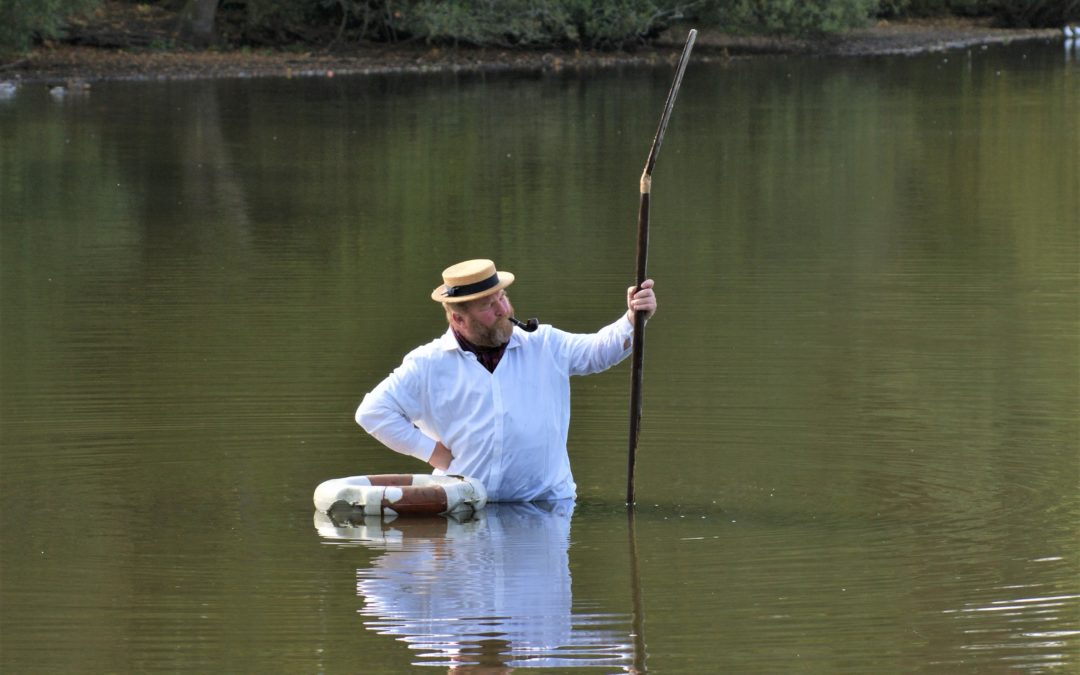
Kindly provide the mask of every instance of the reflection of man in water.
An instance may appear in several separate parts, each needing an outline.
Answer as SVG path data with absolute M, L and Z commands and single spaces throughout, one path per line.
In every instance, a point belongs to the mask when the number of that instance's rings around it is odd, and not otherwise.
M 627 311 L 611 324 L 592 334 L 571 334 L 543 324 L 533 333 L 511 325 L 513 309 L 504 289 L 514 281 L 513 273 L 498 271 L 491 260 L 469 260 L 443 271 L 443 283 L 432 292 L 432 299 L 444 304 L 449 327 L 443 336 L 410 352 L 398 368 L 365 397 L 356 413 L 356 421 L 374 437 L 395 451 L 426 461 L 440 473 L 472 476 L 485 484 L 490 501 L 524 501 L 572 498 L 577 494 L 566 449 L 570 412 L 569 376 L 600 372 L 616 364 L 630 354 L 635 311 L 651 317 L 658 306 L 651 279 L 642 284 L 641 290 L 627 289 Z
M 519 504 L 491 504 L 468 523 L 460 523 L 452 519 L 399 519 L 388 525 L 372 518 L 370 528 L 334 528 L 322 513 L 321 534 L 334 539 L 359 538 L 369 546 L 386 552 L 358 571 L 357 590 L 366 602 L 362 611 L 367 629 L 405 641 L 418 653 L 416 665 L 499 668 L 601 666 L 620 668 L 633 663 L 626 616 L 574 614 L 568 553 L 572 500 Z

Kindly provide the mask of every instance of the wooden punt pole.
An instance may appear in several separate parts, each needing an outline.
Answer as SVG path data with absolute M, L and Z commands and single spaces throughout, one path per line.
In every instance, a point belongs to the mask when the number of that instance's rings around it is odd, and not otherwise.
M 676 71 L 640 181 L 640 202 L 639 206 L 636 263 L 636 289 L 647 279 L 647 269 L 651 184 L 652 173 L 681 83 L 697 34 L 697 30 L 691 29 L 677 65 Z M 638 310 L 635 314 L 632 359 L 632 374 L 630 408 L 630 423 L 626 504 L 632 507 L 635 501 L 634 482 L 637 444 L 639 435 L 642 403 L 642 375 L 644 352 L 645 323 L 644 312 Z

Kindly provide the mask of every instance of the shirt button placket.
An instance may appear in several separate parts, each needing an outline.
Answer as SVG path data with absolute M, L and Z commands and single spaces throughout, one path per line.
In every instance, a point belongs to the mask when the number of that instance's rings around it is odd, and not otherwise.
M 504 435 L 503 423 L 505 407 L 501 390 L 496 377 L 490 377 L 492 396 L 492 403 L 494 410 L 494 414 L 492 434 L 493 442 L 493 459 L 490 480 L 492 484 L 488 489 L 497 489 L 502 481 L 504 453 L 503 443 Z

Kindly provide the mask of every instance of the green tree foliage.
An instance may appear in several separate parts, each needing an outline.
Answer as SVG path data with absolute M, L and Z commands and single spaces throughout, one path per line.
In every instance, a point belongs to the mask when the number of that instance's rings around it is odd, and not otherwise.
M 803 34 L 829 32 L 864 24 L 877 8 L 877 0 L 644 0 L 222 0 L 221 11 L 233 28 L 230 33 L 244 42 L 276 42 L 288 37 L 303 38 L 332 31 L 337 42 L 422 40 L 429 43 L 496 46 L 617 48 L 641 44 L 682 18 L 748 30 Z
M 130 3 L 156 4 L 179 12 L 180 19 L 187 17 L 188 33 L 184 32 L 184 20 L 178 21 L 182 39 L 197 45 L 215 41 L 215 33 L 225 44 L 281 46 L 291 44 L 328 45 L 336 43 L 422 41 L 427 43 L 506 47 L 623 48 L 647 41 L 677 21 L 688 20 L 702 27 L 715 26 L 730 32 L 800 35 L 818 35 L 863 26 L 869 19 L 960 15 L 993 18 L 998 25 L 1018 27 L 1056 26 L 1080 21 L 1080 0 L 218 0 L 123 0 Z M 0 0 L 0 57 L 24 51 L 37 40 L 61 38 L 68 19 L 101 6 L 103 0 Z
M 568 45 L 590 47 L 618 47 L 640 42 L 657 34 L 669 25 L 670 21 L 701 3 L 685 2 L 656 2 L 649 0 L 609 0 L 605 2 L 591 2 L 583 0 L 419 0 L 401 18 L 401 26 L 409 33 L 430 42 L 462 42 L 479 45 L 513 46 Z
M 181 41 L 198 46 L 208 46 L 215 41 L 215 20 L 219 0 L 185 0 L 179 14 L 179 20 L 178 31 Z
M 993 3 L 994 7 L 994 15 L 1002 25 L 1017 27 L 1058 27 L 1068 23 L 1080 21 L 1080 0 L 997 0 Z
M 277 42 L 290 39 L 322 41 L 329 34 L 338 41 L 380 41 L 421 40 L 432 43 L 504 46 L 625 47 L 651 38 L 677 20 L 688 19 L 734 31 L 802 35 L 824 34 L 862 26 L 873 17 L 973 16 L 992 17 L 1002 26 L 1056 26 L 1079 19 L 1080 0 L 221 0 L 222 12 L 232 15 L 235 34 L 250 42 Z
M 878 16 L 895 17 L 973 16 L 991 18 L 1000 26 L 1023 28 L 1030 27 L 1058 27 L 1068 23 L 1080 21 L 1080 0 L 880 0 Z
M 468 44 L 482 46 L 565 46 L 610 47 L 631 44 L 657 34 L 672 20 L 704 6 L 706 0 L 604 0 L 596 3 L 586 0 L 321 0 L 318 6 L 325 18 L 329 13 L 337 17 L 336 39 L 380 41 L 421 40 L 429 43 Z M 270 15 L 257 17 L 249 10 L 271 4 L 281 16 L 291 2 L 246 1 L 249 17 L 261 22 Z
M 8 58 L 28 49 L 35 40 L 60 38 L 63 34 L 67 21 L 74 16 L 91 11 L 100 4 L 100 0 L 0 0 L 0 58 Z
M 265 44 L 278 45 L 299 42 L 319 42 L 324 40 L 327 31 L 333 20 L 329 5 L 342 4 L 325 0 L 220 0 L 217 18 L 217 29 L 228 41 L 244 44 Z
M 880 0 L 877 15 L 882 17 L 895 18 L 910 17 L 914 18 L 931 17 L 939 17 L 952 15 L 965 16 L 976 16 L 987 13 L 988 9 L 986 0 Z
M 709 22 L 734 30 L 753 33 L 807 35 L 828 33 L 861 26 L 877 11 L 879 0 L 713 0 L 702 13 Z

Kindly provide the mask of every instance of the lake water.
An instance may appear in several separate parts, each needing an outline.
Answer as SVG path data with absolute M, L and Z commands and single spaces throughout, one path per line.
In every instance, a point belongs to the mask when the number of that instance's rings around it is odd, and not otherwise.
M 336 523 L 313 512 L 311 490 L 326 477 L 423 470 L 420 463 L 382 448 L 351 421 L 357 401 L 413 348 L 446 328 L 441 310 L 427 297 L 448 263 L 487 256 L 519 277 L 511 292 L 519 314 L 584 332 L 616 319 L 633 276 L 638 179 L 672 74 L 670 67 L 561 73 L 95 84 L 89 92 L 56 98 L 35 84 L 0 102 L 0 430 L 0 669 L 4 672 L 403 672 L 425 666 L 655 672 L 1073 672 L 1080 668 L 1080 60 L 1059 41 L 904 57 L 853 59 L 763 58 L 689 67 L 654 176 L 650 268 L 662 304 L 649 329 L 634 511 L 628 517 L 625 496 L 629 366 L 574 381 L 570 452 L 580 495 L 575 503 L 494 506 L 475 518 Z

